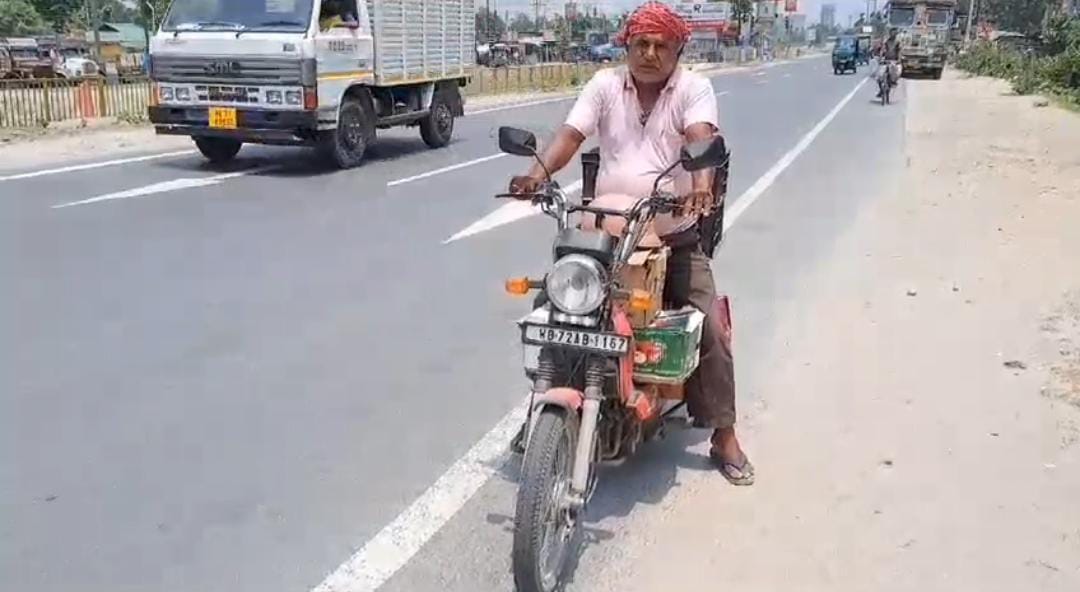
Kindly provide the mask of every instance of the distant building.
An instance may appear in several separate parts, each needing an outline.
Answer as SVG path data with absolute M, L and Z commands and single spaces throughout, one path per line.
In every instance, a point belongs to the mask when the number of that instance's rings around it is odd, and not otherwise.
M 132 23 L 103 23 L 98 30 L 102 48 L 102 58 L 109 59 L 127 53 L 141 53 L 146 50 L 147 33 L 143 27 Z M 87 42 L 94 42 L 94 32 L 86 32 Z
M 106 72 L 111 71 L 110 67 L 114 67 L 121 72 L 130 72 L 142 69 L 144 54 L 147 50 L 147 31 L 142 27 L 132 23 L 103 23 L 98 30 L 98 34 L 100 41 L 100 60 L 104 62 Z M 94 40 L 94 32 L 86 32 L 87 42 L 92 44 Z
M 836 26 L 836 4 L 823 4 L 821 8 L 820 23 L 824 28 L 830 29 Z

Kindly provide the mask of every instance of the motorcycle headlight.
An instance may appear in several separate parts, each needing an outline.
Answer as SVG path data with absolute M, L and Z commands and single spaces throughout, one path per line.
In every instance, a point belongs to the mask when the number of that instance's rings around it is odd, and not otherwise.
M 545 280 L 545 287 L 548 298 L 562 312 L 573 315 L 584 315 L 595 311 L 603 302 L 606 295 L 605 280 L 606 271 L 595 259 L 582 255 L 567 255 L 557 261 Z

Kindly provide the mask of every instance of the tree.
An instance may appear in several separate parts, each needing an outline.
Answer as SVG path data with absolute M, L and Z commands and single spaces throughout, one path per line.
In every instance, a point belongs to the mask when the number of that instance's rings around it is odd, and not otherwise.
M 1044 19 L 1051 2 L 1056 5 L 1060 3 L 1056 0 L 981 0 L 979 20 L 990 21 L 1000 30 L 1030 34 L 1040 32 L 1044 23 Z
M 475 20 L 476 32 L 478 38 L 488 42 L 496 41 L 502 37 L 506 30 L 506 25 L 499 15 L 497 11 L 489 11 L 486 7 L 482 7 L 477 11 Z
M 525 13 L 518 13 L 513 18 L 509 26 L 510 30 L 516 33 L 531 32 L 538 30 L 535 24 Z
M 734 0 L 731 5 L 732 19 L 736 22 L 737 30 L 737 38 L 741 40 L 742 36 L 742 27 L 744 22 L 749 22 L 754 13 L 755 6 L 753 0 Z
M 0 34 L 11 36 L 23 36 L 42 32 L 48 29 L 48 25 L 34 7 L 26 0 L 0 0 Z
M 59 32 L 65 31 L 72 21 L 83 8 L 83 0 L 30 0 L 30 2 L 41 16 L 51 27 L 54 31 Z

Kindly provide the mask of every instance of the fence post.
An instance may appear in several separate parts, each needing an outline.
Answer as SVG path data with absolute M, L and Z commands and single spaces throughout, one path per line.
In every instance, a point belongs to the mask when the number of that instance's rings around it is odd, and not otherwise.
M 46 124 L 52 121 L 53 117 L 51 101 L 51 80 L 47 78 L 43 82 L 44 105 L 44 120 Z
M 106 78 L 101 74 L 97 79 L 98 103 L 97 116 L 104 117 L 108 116 L 108 112 L 107 97 L 105 85 Z

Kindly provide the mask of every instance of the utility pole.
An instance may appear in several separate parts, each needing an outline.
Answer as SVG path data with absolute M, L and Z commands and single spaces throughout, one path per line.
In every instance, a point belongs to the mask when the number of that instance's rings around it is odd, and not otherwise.
M 967 24 L 967 29 L 965 33 L 964 46 L 966 47 L 970 46 L 971 40 L 972 26 L 975 16 L 975 0 L 969 0 L 969 6 Z
M 85 4 L 85 8 L 87 12 L 87 22 L 92 29 L 93 39 L 93 47 L 92 54 L 100 64 L 102 59 L 101 54 L 100 23 L 100 14 L 97 4 L 97 0 L 86 0 Z
M 534 11 L 535 25 L 537 29 L 541 29 L 541 15 L 545 7 L 544 4 L 545 4 L 544 0 L 532 0 L 533 7 Z

